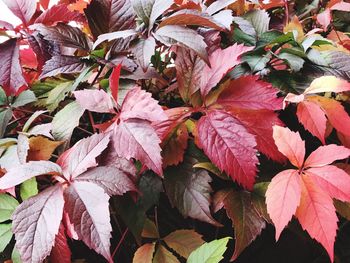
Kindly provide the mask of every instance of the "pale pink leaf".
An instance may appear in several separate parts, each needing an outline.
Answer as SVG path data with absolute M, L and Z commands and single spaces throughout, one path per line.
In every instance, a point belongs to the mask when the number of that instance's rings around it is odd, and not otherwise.
M 49 188 L 37 195 L 25 201 L 19 206 L 17 208 L 12 216 L 13 222 L 13 232 L 16 238 L 16 247 L 20 254 L 23 263 L 41 263 L 50 253 L 54 245 L 56 234 L 58 233 L 63 213 L 64 202 L 62 186 L 59 185 Z
M 330 145 L 322 146 L 317 149 L 311 153 L 305 162 L 304 167 L 319 167 L 324 166 L 330 164 L 335 161 L 347 158 L 350 156 L 350 149 L 347 148 L 343 146 L 340 146 L 333 144 Z
M 115 113 L 113 101 L 110 95 L 108 94 L 103 90 L 92 90 L 84 89 L 86 90 L 82 90 L 73 92 L 76 99 L 79 105 L 83 108 L 90 111 L 102 113 Z
M 350 89 L 350 83 L 345 80 L 337 78 L 334 76 L 323 76 L 313 80 L 309 87 L 304 91 L 304 94 L 311 94 L 325 92 L 340 92 L 349 91 Z
M 55 175 L 59 175 L 63 172 L 60 166 L 52 162 L 48 161 L 30 161 L 30 162 L 10 168 L 4 176 L 0 178 L 0 189 L 8 189 L 24 182 L 25 181 L 37 176 L 47 174 Z
M 301 168 L 303 164 L 305 155 L 305 142 L 301 138 L 298 132 L 292 132 L 290 129 L 274 125 L 273 128 L 273 137 L 277 146 L 279 151 L 288 158 L 293 165 L 299 168 Z
M 109 202 L 109 197 L 102 188 L 93 183 L 87 182 L 74 182 L 64 191 L 65 201 L 65 210 L 66 210 L 78 236 L 87 246 L 105 257 L 109 262 L 113 262 L 110 253 L 110 241 L 112 228 L 110 223 Z

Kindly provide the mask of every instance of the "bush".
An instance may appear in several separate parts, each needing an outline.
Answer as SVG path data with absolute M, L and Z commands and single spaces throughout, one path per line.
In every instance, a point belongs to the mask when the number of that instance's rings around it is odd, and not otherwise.
M 349 174 L 350 138 L 350 118 L 347 112 L 350 90 L 350 40 L 348 36 L 350 3 L 339 1 L 312 1 L 158 0 L 122 0 L 60 1 L 55 6 L 47 0 L 2 0 L 22 22 L 19 27 L 0 21 L 0 33 L 7 38 L 0 46 L 1 67 L 0 72 L 0 243 L 1 261 L 24 262 L 69 262 L 82 259 L 86 262 L 121 262 L 148 263 L 187 262 L 191 263 L 216 262 L 349 262 L 350 178 Z

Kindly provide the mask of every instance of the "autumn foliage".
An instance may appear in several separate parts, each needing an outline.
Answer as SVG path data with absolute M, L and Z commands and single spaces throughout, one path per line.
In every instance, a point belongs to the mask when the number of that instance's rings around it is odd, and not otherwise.
M 131 262 L 136 263 L 273 262 L 349 262 L 350 226 L 350 119 L 349 115 L 350 75 L 350 3 L 338 0 L 323 1 L 159 0 L 58 0 L 2 0 L 22 24 L 14 25 L 0 20 L 0 60 L 0 262 L 29 263 L 52 262 Z

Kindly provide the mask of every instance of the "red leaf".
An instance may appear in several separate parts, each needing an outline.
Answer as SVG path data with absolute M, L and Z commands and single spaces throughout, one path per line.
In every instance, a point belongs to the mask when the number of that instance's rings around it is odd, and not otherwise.
M 97 166 L 96 158 L 106 149 L 109 143 L 110 139 L 108 134 L 95 134 L 87 138 L 82 139 L 75 145 L 61 156 L 56 162 L 61 165 L 64 174 L 67 179 L 72 179 L 76 177 L 84 172 L 89 168 Z
M 297 170 L 293 170 L 289 169 L 281 172 L 274 177 L 268 187 L 266 194 L 266 198 L 267 210 L 269 215 L 275 226 L 276 230 L 276 240 L 278 240 L 282 231 L 291 219 L 300 203 L 301 193 L 301 186 L 299 174 Z
M 140 161 L 150 169 L 151 169 L 159 175 L 163 174 L 162 168 L 161 151 L 160 145 L 160 140 L 157 135 L 154 129 L 149 123 L 148 121 L 141 120 L 134 119 L 122 122 L 118 125 L 114 124 L 111 128 L 112 132 L 112 136 L 111 139 L 115 150 L 119 157 L 122 157 L 127 159 L 134 158 Z
M 282 109 L 282 98 L 277 98 L 278 90 L 272 87 L 270 83 L 259 80 L 259 76 L 244 76 L 234 80 L 231 80 L 229 85 L 219 96 L 217 103 L 223 106 L 228 108 L 232 107 L 258 110 L 263 109 L 274 110 L 278 110 Z
M 12 216 L 13 222 L 13 232 L 16 238 L 16 247 L 20 253 L 22 261 L 25 263 L 38 263 L 43 262 L 46 257 L 50 254 L 55 241 L 55 237 L 58 233 L 62 217 L 64 204 L 63 191 L 60 185 L 54 187 L 50 187 L 36 196 L 25 201 L 17 208 Z
M 58 234 L 56 235 L 55 244 L 51 252 L 50 259 L 51 262 L 58 263 L 71 263 L 71 251 L 68 244 L 65 232 L 65 228 L 63 224 L 61 223 Z
M 225 49 L 218 49 L 212 53 L 209 57 L 210 67 L 207 65 L 204 69 L 202 73 L 203 79 L 202 77 L 201 93 L 204 98 L 209 92 L 212 88 L 216 86 L 227 72 L 235 66 L 240 63 L 239 57 L 244 53 L 252 50 L 252 47 L 246 47 L 243 45 L 239 45 L 235 44 L 235 45 L 229 47 Z
M 257 149 L 268 157 L 275 161 L 282 162 L 286 160 L 285 156 L 279 152 L 273 138 L 273 131 L 272 127 L 275 125 L 283 126 L 284 125 L 280 120 L 275 112 L 268 110 L 231 110 L 230 112 L 238 119 L 239 119 L 249 132 L 254 135 L 257 143 Z M 263 119 L 265 121 L 260 121 Z
M 120 117 L 121 120 L 135 119 L 134 118 L 146 120 L 152 122 L 158 122 L 162 121 L 167 120 L 167 116 L 162 108 L 155 99 L 152 98 L 152 94 L 147 92 L 143 90 L 142 91 L 140 87 L 136 87 L 128 92 L 123 102 Z
M 84 89 L 86 90 L 75 91 L 73 92 L 76 99 L 80 106 L 85 109 L 90 111 L 102 113 L 115 113 L 114 107 L 114 103 L 110 95 L 108 94 L 103 90 L 92 90 Z
M 50 0 L 39 0 L 39 1 L 41 5 L 45 10 L 48 9 L 50 2 Z
M 35 21 L 35 23 L 39 23 L 47 25 L 51 25 L 56 23 L 59 22 L 69 22 L 73 21 L 78 22 L 84 22 L 85 20 L 84 16 L 78 12 L 74 11 L 70 11 L 67 6 L 68 5 L 62 4 L 58 5 L 54 5 L 49 9 L 43 12 Z
M 109 83 L 111 92 L 113 97 L 116 102 L 118 102 L 118 97 L 119 85 L 120 71 L 121 73 L 122 64 L 117 65 L 119 66 L 114 67 L 111 76 L 110 74 Z
M 288 158 L 293 165 L 299 168 L 301 168 L 303 164 L 305 155 L 305 142 L 301 138 L 298 132 L 293 132 L 287 128 L 285 128 L 278 126 L 273 126 L 273 137 L 277 146 L 279 151 Z
M 320 139 L 320 140 L 324 145 L 325 143 L 325 138 L 327 119 L 323 110 L 316 104 L 312 102 L 306 101 L 302 101 L 304 102 L 299 103 L 297 107 L 297 116 L 300 123 L 313 135 Z
M 110 252 L 110 241 L 112 228 L 110 223 L 109 202 L 109 197 L 101 187 L 89 182 L 74 182 L 64 191 L 65 201 L 65 209 L 68 213 L 71 222 L 74 226 L 74 228 L 79 238 L 89 247 L 105 257 L 109 262 L 113 262 Z
M 8 189 L 24 182 L 25 181 L 37 176 L 47 174 L 58 175 L 62 173 L 61 167 L 54 163 L 49 161 L 31 161 L 22 165 L 18 165 L 11 168 L 8 171 L 4 176 L 0 178 L 0 189 Z
M 198 133 L 196 141 L 199 146 L 216 166 L 222 171 L 224 171 L 240 184 L 248 189 L 252 189 L 257 171 L 256 165 L 258 162 L 256 147 L 256 142 L 254 136 L 248 132 L 246 128 L 237 120 L 229 114 L 223 111 L 216 110 L 210 112 L 199 120 L 197 125 Z
M 338 160 L 344 159 L 350 156 L 350 149 L 346 148 L 345 147 L 332 144 L 333 145 L 328 145 L 319 147 L 319 148 L 312 152 L 306 160 L 304 166 L 305 168 L 310 167 L 319 167 L 324 166 L 330 164 L 335 161 Z
M 334 198 L 338 199 L 342 201 L 350 201 L 350 176 L 343 170 L 335 166 L 331 165 L 326 165 L 326 166 L 314 168 L 311 168 L 305 171 L 305 172 L 314 182 L 318 184 L 320 188 L 330 196 Z
M 36 6 L 37 6 L 36 0 L 3 0 L 3 1 L 12 12 L 19 18 L 20 18 L 25 25 L 28 25 L 30 21 L 36 10 Z
M 117 168 L 113 167 L 104 167 L 100 166 L 102 167 L 97 167 L 86 172 L 82 174 L 75 178 L 75 181 L 82 181 L 91 182 L 103 188 L 107 194 L 111 196 L 114 195 L 122 195 L 129 191 L 137 191 L 135 186 L 127 174 L 123 171 Z
M 26 85 L 26 82 L 22 74 L 22 70 L 19 59 L 19 48 L 17 44 L 17 39 L 13 38 L 8 40 L 0 45 L 0 56 L 2 59 L 2 65 L 0 68 L 0 84 L 3 88 L 8 96 L 16 94 L 19 89 L 24 85 Z M 15 0 L 12 2 L 15 3 Z M 11 1 L 13 0 L 8 0 Z
M 346 135 L 350 135 L 350 118 L 348 114 L 345 110 L 341 103 L 333 99 L 328 98 L 319 96 L 315 96 L 313 97 L 309 97 L 308 100 L 317 103 L 325 112 L 329 121 L 334 128 L 340 132 Z
M 338 220 L 333 203 L 332 197 L 330 197 L 314 183 L 311 181 L 313 180 L 306 175 L 302 175 L 302 192 L 300 204 L 297 210 L 296 215 L 303 229 L 307 231 L 311 237 L 317 240 L 327 251 L 332 262 L 334 257 L 334 244 L 336 233 Z

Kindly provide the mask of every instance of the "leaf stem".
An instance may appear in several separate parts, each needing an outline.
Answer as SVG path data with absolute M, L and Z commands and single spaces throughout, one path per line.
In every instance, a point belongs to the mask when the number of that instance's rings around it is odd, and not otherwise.
M 129 230 L 127 227 L 123 234 L 119 242 L 114 250 L 112 254 L 112 259 L 114 258 L 116 253 L 120 247 L 123 241 L 124 241 L 127 234 Z

